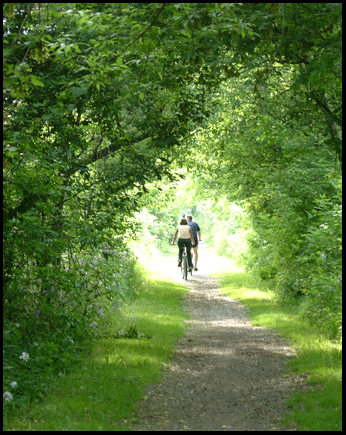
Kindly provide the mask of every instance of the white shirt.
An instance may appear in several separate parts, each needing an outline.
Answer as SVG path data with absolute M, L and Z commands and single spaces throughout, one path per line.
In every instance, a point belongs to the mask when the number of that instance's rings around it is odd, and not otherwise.
M 177 228 L 178 234 L 178 238 L 185 239 L 191 239 L 192 237 L 192 232 L 191 228 L 187 225 L 179 225 Z

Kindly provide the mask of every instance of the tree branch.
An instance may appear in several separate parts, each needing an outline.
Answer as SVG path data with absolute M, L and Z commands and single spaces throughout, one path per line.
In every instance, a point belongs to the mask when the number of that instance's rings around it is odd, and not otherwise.
M 11 46 L 11 50 L 13 49 L 15 44 L 17 41 L 19 37 L 23 27 L 27 19 L 31 13 L 32 9 L 33 9 L 34 3 L 29 7 L 29 9 L 22 23 L 14 41 L 13 42 Z
M 144 31 L 129 44 L 128 47 L 130 46 L 139 39 L 146 33 L 149 31 L 149 30 L 154 24 L 158 17 L 161 13 L 165 7 L 166 5 L 166 3 L 163 3 L 161 7 L 158 11 L 158 12 L 151 23 L 150 24 Z
M 342 120 L 333 113 L 324 97 L 318 97 L 315 92 L 307 93 L 307 95 L 313 99 L 329 117 L 332 121 L 341 126 L 342 124 Z
M 100 144 L 102 143 L 98 143 L 96 147 L 93 149 L 92 153 L 88 154 L 79 164 L 86 166 L 96 161 L 104 158 L 109 155 L 110 155 L 119 150 L 123 147 L 131 145 L 129 139 L 123 139 L 116 143 L 111 144 L 99 150 Z M 139 138 L 134 142 L 136 144 L 141 142 L 146 139 L 148 139 L 152 136 L 147 134 Z

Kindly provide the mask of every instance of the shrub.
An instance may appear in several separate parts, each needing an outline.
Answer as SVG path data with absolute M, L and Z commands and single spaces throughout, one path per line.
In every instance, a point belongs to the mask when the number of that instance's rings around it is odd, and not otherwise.
M 141 278 L 134 256 L 126 250 L 105 248 L 95 252 L 84 252 L 71 258 L 65 257 L 59 266 L 50 266 L 40 271 L 44 277 L 45 287 L 42 287 L 42 279 L 36 277 L 38 273 L 33 264 L 29 265 L 18 282 L 20 288 L 16 289 L 12 280 L 12 293 L 16 293 L 15 302 L 5 308 L 3 354 L 4 373 L 3 384 L 4 417 L 7 418 L 11 411 L 24 402 L 43 399 L 45 393 L 50 387 L 52 380 L 64 375 L 71 365 L 79 359 L 81 353 L 88 350 L 93 339 L 102 335 L 105 328 L 114 318 L 119 300 L 124 298 L 127 293 L 138 291 L 141 286 Z

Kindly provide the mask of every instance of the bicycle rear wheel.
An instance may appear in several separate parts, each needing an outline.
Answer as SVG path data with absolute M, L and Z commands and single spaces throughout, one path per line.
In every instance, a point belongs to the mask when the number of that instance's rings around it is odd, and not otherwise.
M 187 264 L 187 257 L 185 256 L 183 256 L 182 265 L 182 278 L 186 280 L 187 280 L 188 265 Z

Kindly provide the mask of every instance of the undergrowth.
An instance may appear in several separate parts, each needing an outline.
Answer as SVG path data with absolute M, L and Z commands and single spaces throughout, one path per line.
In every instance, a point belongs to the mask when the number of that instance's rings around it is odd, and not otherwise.
M 101 337 L 113 318 L 117 316 L 119 303 L 126 297 L 132 294 L 136 288 L 140 288 L 142 279 L 134 255 L 124 250 L 104 249 L 97 252 L 85 252 L 81 255 L 65 260 L 59 267 L 59 271 L 52 266 L 45 269 L 50 270 L 50 277 L 46 274 L 38 279 L 34 279 L 30 264 L 22 274 L 22 287 L 16 289 L 16 293 L 20 293 L 21 297 L 10 301 L 4 300 L 3 377 L 3 416 L 5 425 L 26 407 L 43 400 L 51 390 L 53 384 L 66 375 L 91 350 L 93 343 Z
M 136 416 L 137 404 L 143 397 L 146 384 L 158 381 L 161 371 L 173 356 L 178 338 L 184 333 L 187 314 L 181 310 L 181 297 L 187 290 L 184 286 L 165 281 L 146 279 L 131 296 L 118 305 L 116 312 L 103 333 L 103 337 L 96 341 L 91 352 L 86 356 L 67 374 L 60 378 L 58 383 L 51 387 L 49 394 L 41 402 L 28 404 L 21 412 L 6 421 L 4 430 L 69 430 L 73 431 L 94 430 L 130 430 L 130 425 L 139 421 Z

